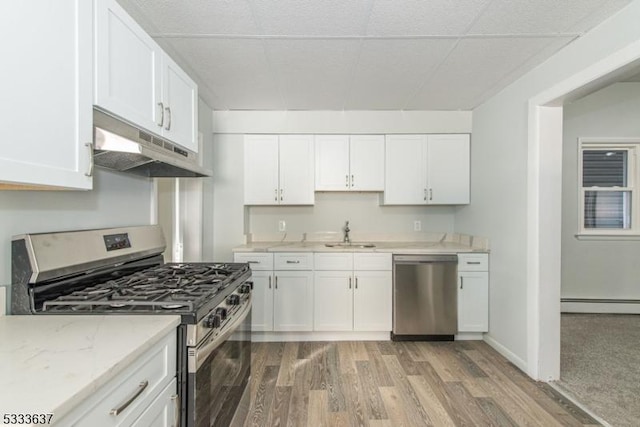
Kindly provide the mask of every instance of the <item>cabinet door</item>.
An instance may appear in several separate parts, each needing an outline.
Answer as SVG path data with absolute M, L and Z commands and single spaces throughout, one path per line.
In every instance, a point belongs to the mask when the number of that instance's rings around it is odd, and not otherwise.
M 278 172 L 278 135 L 246 135 L 244 141 L 244 203 L 247 205 L 274 205 L 279 203 Z
M 425 154 L 425 135 L 387 135 L 385 145 L 385 174 L 384 205 L 401 205 L 426 204 L 426 177 Z
M 488 272 L 459 272 L 458 277 L 458 332 L 488 332 Z
M 178 400 L 176 380 L 175 377 L 172 382 L 165 388 L 132 425 L 132 427 L 146 427 L 150 426 L 157 427 L 171 427 L 179 425 L 179 414 L 177 410 Z
M 252 271 L 252 278 L 254 285 L 252 296 L 252 331 L 273 331 L 273 281 L 273 273 L 270 271 Z
M 468 204 L 470 191 L 470 142 L 469 135 L 428 135 L 427 165 L 429 194 L 428 204 Z
M 274 331 L 312 331 L 313 319 L 312 313 L 313 307 L 313 273 L 309 271 L 276 271 L 274 274 Z
M 197 118 L 197 107 L 198 99 L 197 86 L 193 81 L 171 58 L 164 54 L 162 64 L 162 73 L 164 112 L 163 136 L 176 143 L 194 152 L 198 153 Z
M 392 275 L 391 271 L 354 271 L 355 283 L 353 306 L 353 329 L 357 331 L 392 331 Z
M 314 275 L 314 323 L 313 331 L 350 331 L 353 327 L 353 280 L 351 271 L 316 271 Z
M 315 138 L 315 191 L 347 191 L 350 187 L 349 164 L 349 136 L 345 135 L 317 135 Z
M 96 35 L 94 97 L 94 103 L 104 109 L 157 134 L 162 134 L 163 117 L 161 64 L 163 52 L 153 40 L 124 10 L 115 0 L 96 0 Z
M 91 1 L 42 1 L 0 1 L 0 36 L 2 40 L 2 65 L 0 73 L 0 106 L 2 151 L 0 155 L 0 188 L 5 183 L 59 187 L 74 189 L 92 189 L 90 166 L 92 155 L 89 144 L 93 142 L 92 96 L 93 6 Z
M 280 186 L 279 203 L 285 205 L 309 205 L 314 203 L 314 180 L 315 182 L 314 148 L 313 135 L 282 135 L 279 139 L 279 180 Z
M 350 139 L 350 174 L 351 190 L 358 191 L 384 191 L 385 164 L 385 143 L 383 135 L 353 135 Z

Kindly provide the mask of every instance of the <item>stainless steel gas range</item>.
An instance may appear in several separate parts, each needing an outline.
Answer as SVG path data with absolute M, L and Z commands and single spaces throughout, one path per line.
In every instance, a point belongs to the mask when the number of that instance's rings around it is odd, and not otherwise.
M 44 315 L 69 314 L 111 314 L 180 315 L 182 320 L 178 330 L 177 373 L 181 420 L 180 425 L 189 427 L 220 426 L 241 423 L 248 407 L 248 386 L 251 370 L 251 273 L 247 264 L 229 263 L 164 263 L 162 255 L 166 245 L 159 226 L 143 226 L 122 228 L 19 235 L 12 239 L 12 313 Z

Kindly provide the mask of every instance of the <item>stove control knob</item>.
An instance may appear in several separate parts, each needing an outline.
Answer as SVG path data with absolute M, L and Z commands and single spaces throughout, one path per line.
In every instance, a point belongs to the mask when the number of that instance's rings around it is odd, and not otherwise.
M 250 293 L 252 288 L 252 283 L 250 282 L 248 282 L 240 286 L 239 291 L 240 294 L 245 294 Z
M 229 305 L 239 305 L 240 303 L 240 299 L 239 295 L 231 295 L 227 298 L 226 303 Z
M 215 309 L 215 314 L 220 317 L 221 320 L 225 320 L 227 317 L 227 309 L 222 307 L 219 307 Z
M 219 315 L 214 314 L 214 315 L 207 316 L 204 320 L 203 325 L 204 327 L 209 328 L 216 328 L 220 327 L 221 321 L 221 319 Z

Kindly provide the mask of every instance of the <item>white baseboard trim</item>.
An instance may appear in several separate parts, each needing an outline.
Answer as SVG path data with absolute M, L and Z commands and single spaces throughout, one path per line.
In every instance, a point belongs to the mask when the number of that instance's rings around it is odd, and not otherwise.
M 561 312 L 566 313 L 590 313 L 613 314 L 640 314 L 640 304 L 636 303 L 618 302 L 605 302 L 575 301 L 569 302 L 561 302 Z
M 459 333 L 455 335 L 455 340 L 457 341 L 474 340 L 483 340 L 483 337 L 484 333 L 480 332 L 462 332 L 464 333 Z
M 374 332 L 358 332 L 348 331 L 346 332 L 252 332 L 252 341 L 257 342 L 285 342 L 308 341 L 390 341 L 390 331 Z
M 527 367 L 527 363 L 501 344 L 488 334 L 484 334 L 484 341 L 497 351 L 499 353 L 506 358 L 524 372 L 527 373 L 528 371 Z

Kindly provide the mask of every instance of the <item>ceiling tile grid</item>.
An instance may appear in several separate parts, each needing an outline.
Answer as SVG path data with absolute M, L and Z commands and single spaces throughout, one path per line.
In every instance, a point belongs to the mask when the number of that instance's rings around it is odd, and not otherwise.
M 177 53 L 176 60 L 192 73 L 202 88 L 201 95 L 212 109 L 247 110 L 334 110 L 355 109 L 378 110 L 466 110 L 474 108 L 572 41 L 628 4 L 631 0 L 118 0 L 160 44 Z

